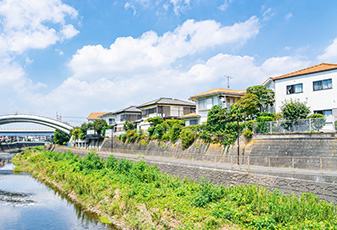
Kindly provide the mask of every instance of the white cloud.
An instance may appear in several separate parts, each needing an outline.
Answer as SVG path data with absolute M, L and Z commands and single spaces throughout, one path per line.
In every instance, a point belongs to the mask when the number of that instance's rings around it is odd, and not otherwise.
M 234 0 L 225 0 L 223 4 L 218 7 L 221 11 L 225 11 L 229 6 L 229 4 Z
M 2 17 L 1 24 L 1 47 L 6 46 L 5 51 L 12 51 L 20 53 L 28 49 L 42 49 L 64 39 L 69 39 L 76 35 L 79 32 L 70 24 L 66 24 L 64 17 L 69 16 L 73 18 L 77 17 L 77 11 L 73 8 L 61 2 L 61 0 L 4 0 L 0 2 L 0 16 Z M 49 23 L 54 24 L 56 27 L 50 27 Z
M 142 72 L 146 71 L 150 72 L 154 69 L 168 67 L 178 59 L 201 52 L 208 48 L 218 45 L 240 44 L 259 33 L 259 22 L 256 17 L 252 17 L 246 21 L 241 23 L 237 23 L 232 26 L 223 27 L 218 23 L 211 20 L 196 22 L 193 20 L 188 20 L 172 32 L 168 32 L 159 37 L 155 32 L 151 31 L 144 33 L 140 38 L 124 37 L 120 37 L 107 49 L 100 45 L 92 46 L 86 46 L 79 50 L 73 57 L 69 64 L 74 73 L 74 77 L 81 79 L 88 79 L 104 77 L 117 78 L 121 73 L 126 74 L 136 72 Z
M 317 59 L 321 61 L 327 62 L 331 62 L 336 63 L 337 61 L 337 37 L 324 51 L 324 53 L 318 56 Z
M 173 9 L 176 15 L 177 15 L 181 14 L 179 13 L 189 8 L 190 4 L 190 0 L 170 0 L 170 3 L 173 4 Z
M 16 62 L 16 58 L 25 60 L 24 65 L 28 65 L 34 61 L 29 58 L 21 54 L 30 49 L 43 49 L 60 41 L 72 38 L 79 32 L 73 26 L 65 21 L 69 17 L 75 19 L 77 16 L 77 11 L 73 8 L 65 4 L 60 0 L 2 0 L 0 3 L 0 51 L 0 96 L 2 99 L 0 103 L 1 107 L 4 108 L 6 113 L 23 110 L 23 108 L 27 108 L 34 102 L 31 98 L 38 97 L 42 97 L 42 95 L 36 94 L 37 90 L 49 87 L 41 82 L 34 82 L 26 76 L 23 67 Z M 37 111 L 42 111 L 40 107 Z
M 291 20 L 289 19 L 294 15 L 291 13 L 287 13 L 285 16 L 286 21 L 287 20 Z
M 126 2 L 124 6 L 125 9 L 132 9 L 133 11 L 133 15 L 136 15 L 136 10 L 133 4 L 129 2 Z

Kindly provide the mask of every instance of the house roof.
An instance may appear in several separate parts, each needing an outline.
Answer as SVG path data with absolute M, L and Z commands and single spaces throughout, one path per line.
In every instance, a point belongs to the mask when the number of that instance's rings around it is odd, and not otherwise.
M 244 90 L 235 90 L 229 89 L 217 88 L 195 95 L 190 97 L 189 100 L 191 100 L 195 101 L 197 98 L 202 97 L 214 95 L 219 94 L 223 94 L 229 96 L 242 96 L 247 92 Z
M 169 98 L 165 98 L 161 97 L 161 98 L 156 99 L 143 104 L 138 106 L 138 108 L 141 108 L 152 105 L 161 105 L 159 104 L 172 105 L 189 106 L 195 106 L 195 103 L 193 102 L 186 101 L 178 99 Z
M 126 108 L 118 111 L 114 112 L 114 114 L 125 113 L 125 112 L 134 113 L 141 113 L 141 110 L 136 107 L 138 106 L 130 106 Z
M 107 114 L 107 112 L 94 112 L 90 114 L 87 118 L 87 120 L 93 120 L 100 119 L 100 116 Z
M 303 69 L 290 73 L 276 77 L 272 77 L 273 80 L 277 80 L 302 75 L 319 72 L 330 70 L 337 69 L 337 64 L 323 63 Z
M 200 117 L 200 115 L 196 113 L 191 113 L 187 114 L 179 117 L 182 118 L 195 118 Z

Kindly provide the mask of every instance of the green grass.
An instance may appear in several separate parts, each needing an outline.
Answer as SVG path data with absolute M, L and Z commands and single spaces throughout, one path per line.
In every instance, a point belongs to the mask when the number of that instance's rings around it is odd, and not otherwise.
M 175 176 L 161 173 L 158 167 L 148 165 L 142 161 L 134 163 L 129 160 L 118 160 L 112 156 L 105 160 L 99 157 L 94 153 L 90 153 L 83 159 L 71 152 L 61 153 L 32 149 L 28 149 L 22 154 L 15 156 L 12 160 L 18 169 L 30 173 L 41 180 L 47 179 L 60 184 L 67 193 L 76 193 L 79 201 L 84 205 L 97 208 L 101 211 L 101 221 L 106 222 L 110 221 L 107 217 L 114 216 L 117 220 L 134 229 L 219 229 L 231 226 L 244 229 L 336 229 L 337 224 L 336 209 L 334 205 L 324 201 L 320 201 L 316 196 L 309 193 L 303 194 L 299 197 L 294 195 L 283 195 L 277 189 L 272 193 L 266 188 L 254 185 L 242 186 L 220 186 L 211 184 L 205 180 L 195 181 L 186 179 L 182 180 Z

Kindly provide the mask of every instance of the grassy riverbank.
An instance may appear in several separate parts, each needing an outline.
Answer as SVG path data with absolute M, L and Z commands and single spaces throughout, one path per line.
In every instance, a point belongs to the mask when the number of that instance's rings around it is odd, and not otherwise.
M 101 220 L 107 222 L 111 216 L 126 226 L 136 229 L 238 229 L 336 229 L 337 223 L 336 209 L 333 205 L 319 199 L 311 194 L 304 194 L 300 197 L 292 195 L 283 195 L 277 190 L 273 193 L 261 186 L 217 186 L 204 181 L 181 180 L 177 177 L 161 173 L 157 167 L 148 165 L 142 161 L 135 163 L 128 160 L 116 160 L 112 155 L 106 160 L 99 158 L 95 153 L 90 153 L 83 159 L 70 152 L 65 154 L 36 149 L 26 149 L 24 153 L 14 157 L 12 161 L 17 166 L 16 171 L 30 172 L 34 177 L 57 184 L 63 190 L 89 209 L 98 210 Z

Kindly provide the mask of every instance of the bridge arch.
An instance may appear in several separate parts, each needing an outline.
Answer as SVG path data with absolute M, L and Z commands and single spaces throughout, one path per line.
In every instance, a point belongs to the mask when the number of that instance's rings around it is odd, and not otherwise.
M 38 124 L 50 127 L 56 129 L 57 129 L 66 133 L 69 134 L 73 127 L 70 125 L 57 120 L 45 117 L 33 115 L 20 115 L 16 114 L 14 115 L 0 115 L 0 125 L 12 123 L 25 122 Z

